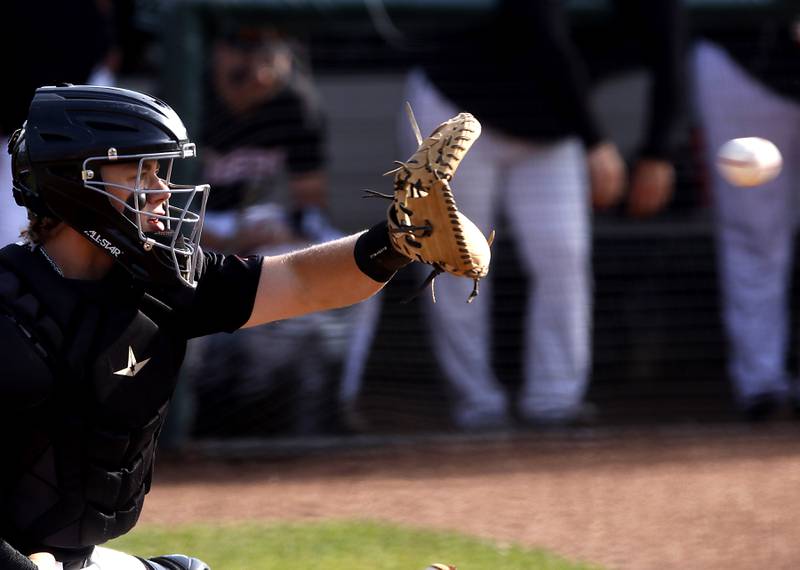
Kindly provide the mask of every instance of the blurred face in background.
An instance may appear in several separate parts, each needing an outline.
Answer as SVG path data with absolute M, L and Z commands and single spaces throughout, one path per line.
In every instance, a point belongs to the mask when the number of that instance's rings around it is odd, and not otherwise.
M 292 70 L 292 59 L 290 47 L 287 42 L 274 33 L 262 30 L 244 30 L 231 37 L 225 37 L 215 43 L 213 57 L 213 78 L 217 94 L 233 113 L 245 113 L 277 94 L 286 83 Z

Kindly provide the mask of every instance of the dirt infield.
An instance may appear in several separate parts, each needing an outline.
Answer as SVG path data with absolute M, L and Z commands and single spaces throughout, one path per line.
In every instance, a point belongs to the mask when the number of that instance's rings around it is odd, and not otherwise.
M 197 458 L 186 463 L 161 461 L 141 524 L 198 521 L 282 520 L 303 521 L 344 518 L 373 519 L 430 528 L 454 530 L 502 542 L 545 547 L 568 557 L 600 563 L 615 569 L 657 570 L 680 569 L 771 570 L 800 568 L 800 427 L 791 424 L 760 429 L 739 426 L 565 433 L 510 435 L 489 439 L 450 438 L 387 443 L 355 450 L 337 450 L 251 460 L 213 460 Z

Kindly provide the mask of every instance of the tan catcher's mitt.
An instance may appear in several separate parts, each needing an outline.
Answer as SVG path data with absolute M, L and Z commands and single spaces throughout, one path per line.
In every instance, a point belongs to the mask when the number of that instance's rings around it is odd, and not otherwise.
M 423 140 L 411 108 L 408 104 L 406 108 L 419 148 L 406 162 L 397 162 L 398 167 L 386 174 L 394 174 L 394 194 L 388 212 L 388 221 L 391 241 L 396 249 L 410 258 L 433 266 L 433 270 L 423 286 L 433 285 L 435 277 L 443 272 L 474 279 L 474 287 L 466 302 L 470 302 L 478 295 L 478 281 L 487 275 L 491 258 L 490 245 L 494 235 L 493 231 L 488 241 L 477 227 L 459 211 L 450 186 L 450 182 L 463 158 L 481 132 L 480 122 L 468 113 L 461 113 L 438 126 L 433 133 Z

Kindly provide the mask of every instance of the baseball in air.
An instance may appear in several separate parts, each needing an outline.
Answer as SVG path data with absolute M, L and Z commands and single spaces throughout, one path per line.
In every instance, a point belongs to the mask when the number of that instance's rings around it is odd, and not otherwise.
M 719 172 L 723 178 L 733 185 L 741 187 L 751 187 L 763 184 L 777 177 L 781 170 L 782 164 L 782 157 L 780 151 L 771 141 L 758 137 L 744 137 L 730 140 L 721 146 L 718 152 L 716 164 Z

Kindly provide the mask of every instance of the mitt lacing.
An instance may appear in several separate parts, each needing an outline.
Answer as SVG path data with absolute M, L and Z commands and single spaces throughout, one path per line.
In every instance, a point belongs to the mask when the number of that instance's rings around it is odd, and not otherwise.
M 443 180 L 446 186 L 453 173 L 444 173 L 432 167 L 433 164 L 441 165 L 449 170 L 453 170 L 451 162 L 461 160 L 452 152 L 456 150 L 466 152 L 466 147 L 459 145 L 460 141 L 468 141 L 472 138 L 461 133 L 474 133 L 471 129 L 463 128 L 446 141 L 438 140 L 426 149 L 427 159 L 421 166 L 431 172 L 437 180 Z M 391 211 L 396 227 L 389 227 L 390 232 L 406 234 L 406 242 L 413 247 L 419 248 L 423 245 L 417 240 L 427 237 L 434 229 L 429 222 L 425 225 L 409 225 L 401 224 L 393 207 Z M 454 198 L 448 186 L 443 193 L 461 256 L 463 261 L 468 261 L 470 257 L 458 219 Z M 434 262 L 426 262 L 419 258 L 422 261 L 433 266 L 433 270 L 414 294 L 403 300 L 404 304 L 417 297 L 430 285 L 432 298 L 435 303 L 435 278 L 446 270 L 439 264 Z M 411 218 L 414 214 L 412 210 L 396 201 L 394 196 L 367 189 L 364 198 L 377 197 L 394 201 L 394 207 L 398 208 Z M 395 161 L 397 167 L 383 174 L 388 175 L 404 171 L 406 175 L 406 184 L 412 173 L 409 163 L 420 164 L 413 158 L 423 149 L 419 148 L 416 152 L 408 162 Z M 406 101 L 405 108 L 413 132 L 419 147 L 423 144 L 423 138 L 410 104 Z M 422 197 L 428 192 L 419 181 L 409 185 L 409 194 L 413 197 Z M 473 277 L 473 289 L 466 302 L 471 303 L 479 294 L 479 277 Z M 435 159 L 430 156 L 435 147 L 439 149 L 435 151 L 438 155 Z M 419 236 L 416 232 L 423 232 Z
M 417 239 L 427 237 L 434 228 L 429 224 L 421 226 L 401 224 L 394 214 L 396 227 L 390 227 L 389 231 L 393 233 L 402 233 L 407 234 L 407 242 L 415 247 L 422 247 Z M 431 289 L 432 301 L 436 303 L 435 288 L 435 278 L 446 271 L 438 263 L 424 262 L 433 266 L 432 271 L 415 293 L 402 300 L 402 303 L 407 303 L 418 297 L 429 285 Z M 462 248 L 462 257 L 469 258 L 463 234 L 457 224 L 454 224 L 457 242 Z M 364 189 L 365 194 L 363 198 L 376 197 L 394 201 L 394 196 L 369 189 Z M 450 218 L 457 221 L 456 210 L 453 197 L 451 192 L 446 192 L 444 196 L 448 199 L 448 209 L 451 213 Z M 468 297 L 467 303 L 471 303 L 479 294 L 479 278 L 473 278 L 473 289 Z M 413 216 L 413 211 L 406 207 L 396 204 L 400 208 L 409 216 Z M 422 231 L 423 235 L 416 235 L 418 231 Z

